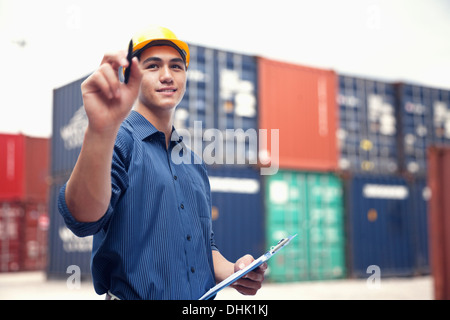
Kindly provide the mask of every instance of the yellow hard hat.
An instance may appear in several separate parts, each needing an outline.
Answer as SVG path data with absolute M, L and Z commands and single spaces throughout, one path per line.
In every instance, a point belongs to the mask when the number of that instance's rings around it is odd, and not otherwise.
M 133 56 L 139 56 L 146 49 L 151 46 L 156 46 L 167 45 L 171 46 L 177 50 L 180 54 L 186 64 L 186 69 L 189 65 L 190 57 L 189 49 L 188 45 L 184 42 L 178 39 L 172 31 L 166 28 L 158 26 L 150 26 L 134 35 L 132 39 L 133 43 Z

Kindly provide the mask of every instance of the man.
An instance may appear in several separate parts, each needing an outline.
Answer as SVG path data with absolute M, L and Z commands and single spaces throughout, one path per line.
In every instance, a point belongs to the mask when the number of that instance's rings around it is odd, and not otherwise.
M 62 187 L 59 198 L 59 209 L 68 227 L 79 236 L 94 235 L 92 258 L 92 271 L 94 287 L 98 294 L 106 294 L 106 298 L 133 299 L 197 299 L 218 282 L 252 262 L 254 257 L 247 255 L 232 263 L 222 256 L 215 245 L 211 224 L 211 209 L 210 188 L 205 166 L 197 161 L 175 164 L 172 158 L 173 148 L 183 144 L 182 152 L 188 152 L 192 160 L 197 156 L 187 149 L 172 126 L 174 112 L 186 89 L 186 74 L 190 58 L 187 44 L 179 40 L 170 30 L 160 27 L 153 27 L 133 37 L 133 58 L 130 66 L 124 52 L 105 55 L 99 68 L 81 86 L 84 105 L 89 122 L 79 157 L 68 182 Z M 263 265 L 232 285 L 241 293 L 254 295 L 261 286 L 267 265 Z M 130 76 L 127 84 L 120 82 L 117 70 L 121 67 L 129 68 Z

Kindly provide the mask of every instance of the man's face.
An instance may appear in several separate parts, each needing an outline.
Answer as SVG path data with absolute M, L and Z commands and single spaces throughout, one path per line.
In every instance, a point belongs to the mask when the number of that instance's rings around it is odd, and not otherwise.
M 140 102 L 144 104 L 147 108 L 153 109 L 155 108 L 169 110 L 175 108 L 182 99 L 186 89 L 186 68 L 184 62 L 177 50 L 169 46 L 155 46 L 149 48 L 142 53 L 140 57 L 140 64 L 143 74 L 139 96 Z

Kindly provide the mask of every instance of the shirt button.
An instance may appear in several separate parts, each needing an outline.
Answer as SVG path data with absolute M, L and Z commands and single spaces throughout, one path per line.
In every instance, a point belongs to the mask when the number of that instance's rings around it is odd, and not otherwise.
M 187 237 L 186 237 L 189 242 L 191 239 L 191 235 L 187 235 Z
M 195 273 L 195 268 L 193 267 L 191 267 L 190 271 L 191 269 L 191 273 Z
M 175 174 L 174 176 L 174 180 L 177 180 L 177 176 Z
M 180 206 L 181 209 L 184 209 L 184 205 L 183 202 Z

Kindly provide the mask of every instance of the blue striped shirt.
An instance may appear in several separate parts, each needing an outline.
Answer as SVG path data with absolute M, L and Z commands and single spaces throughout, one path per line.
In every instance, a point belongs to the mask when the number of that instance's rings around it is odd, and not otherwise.
M 206 169 L 194 153 L 188 149 L 173 130 L 171 144 L 167 150 L 164 134 L 156 130 L 154 126 L 136 111 L 132 111 L 120 127 L 115 144 L 112 165 L 112 195 L 109 207 L 105 215 L 97 222 L 84 223 L 76 221 L 68 210 L 65 200 L 65 185 L 61 189 L 59 199 L 59 209 L 69 229 L 79 236 L 94 235 L 91 265 L 94 288 L 99 295 L 109 291 L 121 299 L 197 299 L 215 284 L 212 256 L 212 250 L 216 250 L 211 221 L 211 194 Z M 171 155 L 173 148 L 179 144 L 184 147 L 181 152 L 189 152 L 192 161 L 188 164 L 178 161 L 174 162 Z

